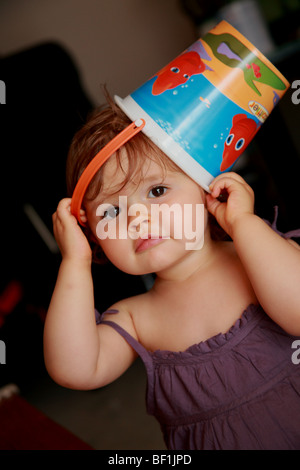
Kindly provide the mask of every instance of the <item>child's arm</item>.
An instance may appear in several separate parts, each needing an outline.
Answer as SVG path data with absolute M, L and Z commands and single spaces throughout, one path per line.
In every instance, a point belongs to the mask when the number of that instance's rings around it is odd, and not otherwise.
M 284 239 L 273 230 L 261 219 L 254 214 L 254 195 L 252 190 L 239 175 L 231 173 L 217 177 L 211 186 L 212 194 L 207 196 L 208 209 L 217 219 L 219 223 L 231 237 L 259 301 L 266 313 L 285 330 L 292 335 L 300 335 L 300 251 L 298 245 Z M 228 193 L 227 203 L 221 203 L 216 199 L 225 187 Z
M 65 198 L 60 203 L 53 217 L 54 233 L 62 254 L 62 260 L 56 284 L 46 318 L 44 333 L 44 349 L 45 363 L 49 373 L 55 381 L 66 387 L 82 389 L 88 389 L 102 386 L 112 381 L 124 372 L 135 358 L 135 354 L 130 346 L 112 329 L 104 325 L 96 326 L 95 318 L 93 284 L 91 273 L 91 250 L 86 238 L 69 210 L 70 200 Z M 130 330 L 130 316 L 121 311 L 117 316 L 117 322 Z

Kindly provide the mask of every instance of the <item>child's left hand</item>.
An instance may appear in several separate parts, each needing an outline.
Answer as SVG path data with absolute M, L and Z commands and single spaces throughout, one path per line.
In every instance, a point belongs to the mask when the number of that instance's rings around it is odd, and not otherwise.
M 246 214 L 254 214 L 254 193 L 252 189 L 241 176 L 233 172 L 229 172 L 218 176 L 217 176 L 210 186 L 211 194 L 207 194 L 207 207 L 209 212 L 214 215 L 220 226 L 233 238 L 234 225 L 236 221 Z M 221 202 L 217 199 L 224 190 L 228 193 L 227 202 Z

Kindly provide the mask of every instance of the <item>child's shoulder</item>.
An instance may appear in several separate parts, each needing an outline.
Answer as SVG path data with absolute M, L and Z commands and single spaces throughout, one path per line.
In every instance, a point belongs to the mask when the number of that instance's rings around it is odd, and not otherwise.
M 118 314 L 123 317 L 129 316 L 133 316 L 136 309 L 141 308 L 146 305 L 149 301 L 149 291 L 144 293 L 140 294 L 120 300 L 113 304 L 105 313 L 112 313 Z
M 149 293 L 148 292 L 123 299 L 117 302 L 104 312 L 102 318 L 104 320 L 113 321 L 118 324 L 134 337 L 138 340 L 138 335 L 136 329 L 136 316 L 138 315 L 142 316 L 145 311 L 146 307 L 149 303 Z

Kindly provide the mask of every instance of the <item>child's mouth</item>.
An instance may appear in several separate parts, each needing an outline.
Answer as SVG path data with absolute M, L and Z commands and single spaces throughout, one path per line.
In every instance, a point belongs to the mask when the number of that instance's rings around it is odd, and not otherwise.
M 136 253 L 144 251 L 157 245 L 170 237 L 166 237 L 151 235 L 150 235 L 146 238 L 141 238 L 137 239 L 136 243 L 135 250 Z

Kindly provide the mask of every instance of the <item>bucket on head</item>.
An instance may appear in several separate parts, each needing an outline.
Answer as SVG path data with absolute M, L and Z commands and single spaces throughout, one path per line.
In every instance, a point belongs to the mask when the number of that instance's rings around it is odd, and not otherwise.
M 115 101 L 131 120 L 144 119 L 145 125 L 142 131 L 171 159 L 187 174 L 207 191 L 212 180 L 219 174 L 230 170 L 288 88 L 290 84 L 275 67 L 241 34 L 226 21 L 222 21 L 202 38 L 197 41 L 135 91 L 123 99 L 115 95 Z

